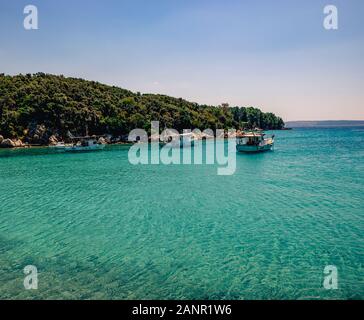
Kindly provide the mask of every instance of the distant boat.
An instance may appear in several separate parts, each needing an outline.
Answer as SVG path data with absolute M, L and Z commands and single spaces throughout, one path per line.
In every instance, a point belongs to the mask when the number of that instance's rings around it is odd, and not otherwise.
M 236 138 L 236 147 L 238 152 L 252 153 L 257 152 L 262 152 L 272 150 L 274 146 L 274 135 L 268 136 L 262 132 L 256 132 L 252 131 L 252 132 L 243 133 L 243 134 Z
M 73 145 L 71 144 L 66 144 L 63 142 L 56 142 L 58 143 L 54 145 L 51 145 L 48 147 L 58 150 L 62 151 L 66 148 L 64 147 L 69 147 Z
M 67 145 L 63 148 L 65 152 L 78 152 L 93 151 L 102 150 L 105 148 L 105 144 L 98 142 L 97 138 L 91 137 L 74 137 L 73 139 L 78 141 L 70 145 Z
M 195 141 L 195 137 L 193 133 L 182 133 L 184 134 L 180 134 L 179 148 L 180 147 L 190 147 L 194 146 Z
M 188 133 L 184 133 L 180 134 L 178 138 L 173 138 L 178 135 L 170 132 L 166 137 L 162 137 L 161 140 L 162 140 L 161 145 L 165 145 L 168 144 L 173 148 L 177 148 L 190 147 L 194 146 L 195 140 L 196 140 L 194 134 L 195 133 L 189 132 Z

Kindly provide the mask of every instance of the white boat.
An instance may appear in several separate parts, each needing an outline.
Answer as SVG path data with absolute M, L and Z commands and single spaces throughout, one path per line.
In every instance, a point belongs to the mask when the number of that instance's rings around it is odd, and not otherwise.
M 194 146 L 195 142 L 195 137 L 193 133 L 191 132 L 187 133 L 180 134 L 179 145 L 180 149 L 181 148 L 186 147 L 190 147 Z M 176 146 L 177 148 L 178 146 L 178 145 Z
M 66 148 L 64 147 L 69 147 L 73 145 L 71 144 L 66 144 L 63 142 L 59 142 L 55 145 L 52 145 L 48 147 L 53 148 L 57 150 L 63 150 Z
M 179 134 L 179 138 L 176 138 L 177 134 L 171 134 L 170 132 L 166 139 L 162 138 L 161 137 L 162 143 L 160 143 L 164 145 L 168 144 L 173 148 L 179 148 L 190 147 L 194 146 L 195 140 L 196 140 L 194 134 L 195 133 L 190 132 L 186 133 Z
M 102 150 L 105 148 L 105 144 L 100 143 L 96 140 L 97 139 L 84 137 L 85 138 L 79 138 L 79 141 L 69 146 L 65 146 L 64 149 L 65 152 L 76 152 L 93 151 Z
M 243 133 L 243 134 L 236 138 L 236 147 L 238 152 L 244 152 L 248 153 L 261 152 L 272 150 L 274 146 L 274 135 L 268 136 L 261 132 L 256 132 L 252 131 L 252 132 Z

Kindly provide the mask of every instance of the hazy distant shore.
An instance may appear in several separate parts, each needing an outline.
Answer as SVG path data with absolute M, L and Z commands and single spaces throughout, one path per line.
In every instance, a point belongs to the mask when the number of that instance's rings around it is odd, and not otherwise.
M 286 127 L 294 128 L 305 127 L 351 127 L 364 126 L 364 120 L 325 120 L 323 121 L 287 121 L 286 123 Z

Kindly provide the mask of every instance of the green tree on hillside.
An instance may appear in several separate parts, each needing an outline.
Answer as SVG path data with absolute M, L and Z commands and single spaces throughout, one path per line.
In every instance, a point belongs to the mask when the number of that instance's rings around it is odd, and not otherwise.
M 160 128 L 170 127 L 178 130 L 198 128 L 202 130 L 209 128 L 213 129 L 244 128 L 280 129 L 284 127 L 284 121 L 272 113 L 264 113 L 256 107 L 231 107 L 225 103 L 219 107 L 203 105 L 164 95 L 135 93 L 118 87 L 105 85 L 98 82 L 41 73 L 11 76 L 0 74 L 0 135 L 11 138 L 16 137 L 31 140 L 31 133 L 36 131 L 41 125 L 45 136 L 53 134 L 64 136 L 69 132 L 75 135 L 84 135 L 88 129 L 89 134 L 99 134 L 110 133 L 114 135 L 123 135 L 137 127 L 149 129 L 151 120 L 160 120 Z

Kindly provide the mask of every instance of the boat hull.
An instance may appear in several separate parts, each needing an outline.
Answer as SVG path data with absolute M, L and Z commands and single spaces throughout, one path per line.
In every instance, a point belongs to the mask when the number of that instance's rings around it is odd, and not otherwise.
M 236 147 L 238 152 L 249 153 L 255 153 L 269 151 L 273 149 L 273 145 L 275 144 L 266 144 L 262 146 L 256 145 L 237 145 Z
M 86 146 L 77 146 L 65 147 L 64 150 L 66 152 L 84 152 L 95 151 L 102 150 L 106 147 L 105 146 L 104 144 L 96 144 L 98 145 Z
M 181 141 L 177 147 L 179 146 L 180 148 L 184 148 L 193 147 L 195 143 L 195 142 L 196 141 L 192 140 L 183 141 L 185 140 Z
M 63 144 L 59 144 L 59 145 L 50 146 L 48 147 L 54 150 L 61 151 L 65 151 L 63 150 L 67 147 L 71 147 L 73 146 L 69 144 L 67 145 Z
M 167 145 L 173 148 L 186 148 L 193 147 L 195 144 L 195 140 L 192 140 L 188 141 L 183 141 L 167 142 L 169 143 L 163 142 L 159 142 L 160 146 L 164 146 Z

